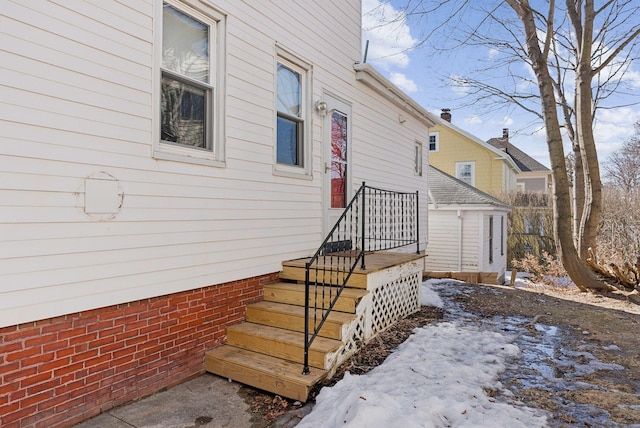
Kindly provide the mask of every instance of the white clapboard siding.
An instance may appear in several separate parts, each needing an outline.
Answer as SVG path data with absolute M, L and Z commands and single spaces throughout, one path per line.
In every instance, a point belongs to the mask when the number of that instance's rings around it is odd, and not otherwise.
M 478 241 L 479 231 L 479 216 L 477 211 L 462 211 L 462 250 L 460 250 L 460 239 L 458 235 L 459 223 L 456 210 L 432 209 L 429 213 L 429 240 L 426 263 L 427 270 L 438 271 L 459 271 L 459 257 L 462 256 L 462 271 L 479 271 L 479 245 Z
M 415 139 L 426 139 L 427 128 L 411 119 L 402 126 L 398 121 L 399 109 L 355 81 L 353 64 L 361 60 L 360 2 L 316 1 L 243 2 L 222 0 L 210 6 L 227 15 L 224 87 L 224 166 L 214 166 L 154 159 L 156 84 L 154 24 L 162 10 L 158 1 L 44 0 L 22 1 L 8 0 L 0 14 L 0 172 L 0 326 L 4 326 L 276 272 L 283 260 L 311 255 L 322 240 L 323 118 L 312 110 L 308 124 L 313 132 L 311 177 L 293 178 L 274 174 L 276 49 L 282 48 L 312 65 L 311 104 L 329 91 L 352 103 L 354 187 L 363 180 L 384 188 L 412 191 L 422 187 L 426 198 L 426 178 L 413 175 L 413 146 Z M 111 216 L 85 214 L 87 178 L 115 180 L 122 203 Z M 421 231 L 426 241 L 426 216 Z

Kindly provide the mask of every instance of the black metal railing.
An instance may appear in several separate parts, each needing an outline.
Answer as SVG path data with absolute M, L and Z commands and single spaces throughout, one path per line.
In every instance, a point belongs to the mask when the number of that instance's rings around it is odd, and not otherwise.
M 409 245 L 416 244 L 416 253 L 420 253 L 419 244 L 419 224 L 418 193 L 397 192 L 370 187 L 363 182 L 360 187 L 318 249 L 306 264 L 305 281 L 305 323 L 304 374 L 309 373 L 309 349 L 336 303 L 341 293 L 359 263 L 362 270 L 366 267 L 365 258 L 367 252 L 387 250 Z

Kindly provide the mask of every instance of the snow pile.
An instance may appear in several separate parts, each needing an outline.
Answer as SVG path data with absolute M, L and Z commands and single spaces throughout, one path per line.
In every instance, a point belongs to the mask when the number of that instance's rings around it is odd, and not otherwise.
M 433 287 L 434 281 L 427 281 L 422 284 L 421 291 L 421 304 L 424 306 L 430 306 L 440 308 L 444 308 L 444 302 L 438 294 Z
M 322 388 L 312 412 L 301 421 L 299 427 L 385 427 L 397 426 L 405 428 L 418 427 L 494 427 L 498 426 L 521 427 L 546 427 L 546 416 L 539 410 L 496 401 L 486 392 L 499 390 L 508 395 L 510 391 L 504 391 L 497 377 L 505 368 L 507 363 L 520 356 L 520 351 L 509 336 L 456 322 L 442 322 L 420 328 L 378 367 L 365 375 L 355 376 L 348 373 L 334 387 Z M 423 303 L 430 302 L 435 306 L 442 307 L 443 302 L 427 282 L 423 287 Z

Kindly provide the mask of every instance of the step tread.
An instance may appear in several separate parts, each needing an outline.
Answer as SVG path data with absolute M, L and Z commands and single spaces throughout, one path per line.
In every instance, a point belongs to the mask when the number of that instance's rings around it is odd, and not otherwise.
M 266 285 L 265 284 L 265 288 L 281 289 L 291 291 L 299 291 L 304 292 L 305 285 L 298 283 L 278 282 Z M 357 288 L 353 288 L 345 287 L 341 293 L 341 297 L 352 298 L 360 298 L 368 294 L 368 291 L 363 289 Z
M 310 372 L 307 376 L 302 374 L 303 368 L 302 364 L 289 361 L 248 350 L 228 345 L 222 345 L 214 349 L 206 352 L 206 356 L 229 361 L 239 365 L 257 369 L 263 372 L 270 373 L 307 386 L 312 386 L 325 377 L 328 371 L 313 367 L 308 368 Z
M 304 319 L 304 312 L 305 308 L 301 306 L 268 301 L 260 301 L 262 302 L 255 303 L 249 306 L 258 309 L 278 313 L 300 317 L 300 318 Z M 342 312 L 332 311 L 327 318 L 326 323 L 347 324 L 355 319 L 355 315 L 353 314 Z M 323 311 L 320 309 L 316 309 L 317 316 L 321 317 Z M 310 318 L 313 318 L 313 312 L 310 313 Z
M 295 331 L 248 322 L 244 322 L 227 327 L 227 337 L 232 333 L 237 332 L 241 334 L 265 338 L 285 344 L 302 348 L 304 347 L 304 333 L 296 332 Z M 341 341 L 318 336 L 311 345 L 310 350 L 321 353 L 328 353 L 336 351 L 342 345 Z
M 261 389 L 289 398 L 306 402 L 311 388 L 326 377 L 328 372 L 324 370 L 312 367 L 309 368 L 309 374 L 303 375 L 303 365 L 247 350 L 227 345 L 223 345 L 205 353 L 204 367 L 206 371 Z

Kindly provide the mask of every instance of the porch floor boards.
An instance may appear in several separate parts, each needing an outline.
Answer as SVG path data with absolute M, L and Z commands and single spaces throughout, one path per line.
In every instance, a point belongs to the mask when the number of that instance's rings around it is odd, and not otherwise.
M 424 251 L 419 254 L 414 253 L 404 253 L 385 251 L 369 252 L 365 253 L 365 269 L 361 269 L 359 264 L 353 274 L 368 274 L 372 273 L 409 262 L 421 259 L 425 257 Z M 324 257 L 324 263 L 319 263 L 317 267 L 324 268 L 328 268 L 339 265 L 338 259 L 349 255 L 349 251 L 342 253 L 333 253 Z M 305 265 L 311 258 L 302 258 L 286 261 L 282 263 L 283 267 L 301 268 L 305 269 Z

